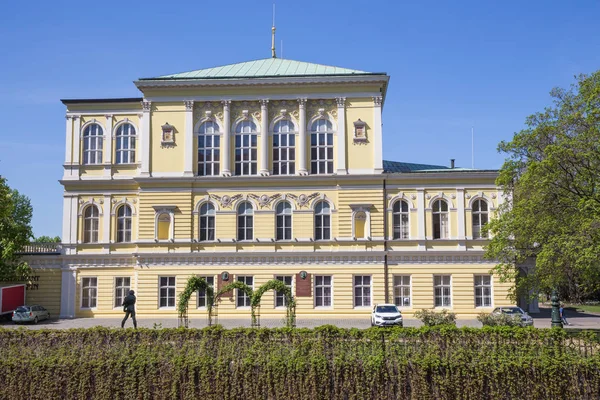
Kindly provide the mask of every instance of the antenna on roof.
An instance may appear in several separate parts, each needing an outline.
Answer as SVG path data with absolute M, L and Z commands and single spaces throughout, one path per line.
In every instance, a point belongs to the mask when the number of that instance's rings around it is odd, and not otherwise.
M 272 54 L 272 58 L 278 58 L 276 57 L 275 42 L 275 34 L 276 30 L 275 25 L 275 3 L 273 3 L 273 14 L 272 33 L 272 48 L 271 46 Z

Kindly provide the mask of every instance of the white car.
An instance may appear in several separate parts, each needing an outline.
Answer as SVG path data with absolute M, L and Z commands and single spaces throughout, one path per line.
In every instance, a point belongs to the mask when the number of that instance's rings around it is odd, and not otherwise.
M 14 323 L 32 322 L 36 324 L 41 320 L 45 320 L 50 318 L 50 313 L 43 307 L 38 305 L 34 305 L 30 306 L 24 305 L 25 306 L 20 306 L 13 312 L 12 319 Z
M 491 314 L 500 314 L 502 313 L 516 318 L 520 318 L 520 326 L 533 326 L 534 322 L 532 317 L 526 312 L 519 307 L 513 306 L 507 306 L 505 307 L 498 307 L 493 310 Z
M 399 310 L 396 305 L 392 304 L 376 304 L 373 309 L 371 319 L 371 326 L 403 326 L 403 319 L 401 314 Z

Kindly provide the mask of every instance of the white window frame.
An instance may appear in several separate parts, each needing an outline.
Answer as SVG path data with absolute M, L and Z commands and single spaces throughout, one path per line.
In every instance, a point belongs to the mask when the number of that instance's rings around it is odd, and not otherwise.
M 310 170 L 312 175 L 330 174 L 334 174 L 334 141 L 333 139 L 335 132 L 333 125 L 327 118 L 320 118 L 312 122 L 310 132 L 310 144 L 311 142 L 310 159 L 311 163 Z M 324 138 L 324 142 L 319 141 Z
M 198 210 L 198 214 L 199 218 L 198 221 L 199 225 L 198 240 L 200 242 L 211 242 L 216 240 L 216 207 L 210 202 L 205 202 L 200 205 Z M 212 229 L 210 226 L 209 220 L 212 220 Z M 203 231 L 205 235 L 205 239 L 202 239 L 202 235 Z M 212 231 L 212 238 L 210 238 L 210 234 Z
M 372 275 L 353 275 L 353 298 L 354 308 L 369 308 L 373 305 L 372 292 Z M 368 284 L 365 284 L 365 278 L 368 278 Z M 357 296 L 357 289 L 360 290 L 360 295 Z M 366 299 L 369 304 L 364 304 Z M 360 278 L 360 282 L 356 281 Z M 357 304 L 360 302 L 362 304 Z
M 394 304 L 399 307 L 404 308 L 408 308 L 412 307 L 412 275 L 405 275 L 398 274 L 393 276 L 393 288 Z M 408 304 L 406 304 L 405 299 L 408 298 Z M 400 283 L 397 283 L 397 278 L 399 278 Z M 408 284 L 406 284 L 406 280 L 408 280 Z M 406 296 L 406 292 L 408 292 L 408 296 Z
M 137 135 L 136 128 L 128 121 L 117 126 L 115 132 L 115 157 L 116 155 L 115 164 L 135 164 L 135 158 Z
M 220 131 L 219 126 L 216 121 L 211 120 L 207 120 L 202 122 L 197 131 L 197 140 L 198 146 L 197 150 L 198 164 L 198 176 L 220 176 Z M 209 146 L 207 146 L 207 142 L 211 142 Z
M 452 275 L 446 274 L 437 274 L 433 276 L 434 307 L 439 308 L 451 308 L 453 303 L 452 294 Z M 440 278 L 440 283 L 436 285 L 436 278 Z M 446 296 L 444 292 L 447 288 L 448 293 Z M 438 290 L 440 290 L 440 296 L 437 295 Z M 438 297 L 441 300 L 438 305 Z M 448 299 L 448 303 L 445 302 L 445 299 Z M 448 278 L 446 283 L 446 279 L 444 278 Z
M 115 290 L 113 294 L 114 294 L 114 308 L 117 309 L 121 307 L 125 298 L 128 294 L 131 289 L 131 276 L 119 276 L 114 278 L 114 286 Z M 129 284 L 125 286 L 125 280 L 128 280 Z M 119 284 L 119 280 L 121 280 L 121 284 Z
M 153 206 L 155 213 L 155 227 L 154 237 L 156 242 L 166 242 L 174 240 L 174 235 L 175 209 L 178 207 L 174 205 L 161 205 L 157 206 Z M 159 233 L 159 217 L 164 214 L 169 216 L 170 221 L 169 238 L 167 239 L 159 239 L 158 235 Z
M 236 126 L 235 132 L 234 155 L 234 159 L 235 169 L 234 167 L 235 176 L 254 176 L 258 174 L 257 163 L 258 132 L 256 124 L 251 120 L 241 120 Z M 238 150 L 240 156 L 238 161 Z
M 254 205 L 249 201 L 243 201 L 238 204 L 236 208 L 236 213 L 237 225 L 236 236 L 238 241 L 252 241 L 254 237 Z M 245 209 L 243 215 L 240 211 L 240 207 L 245 204 L 248 204 L 250 207 Z M 243 229 L 244 234 L 240 236 L 240 229 Z
M 316 202 L 314 206 L 314 235 L 315 241 L 324 241 L 331 240 L 332 234 L 332 208 L 330 203 L 325 200 L 321 200 Z M 322 204 L 327 206 L 327 211 L 326 213 L 322 207 L 318 212 L 318 207 Z M 317 221 L 320 221 L 321 226 L 319 228 Z M 326 230 L 330 233 L 325 237 Z M 318 234 L 317 234 L 320 230 L 320 238 Z M 327 225 L 324 221 L 328 221 Z
M 96 205 L 92 204 L 84 208 L 83 215 L 83 243 L 99 243 L 99 225 L 100 213 L 99 209 Z M 94 210 L 89 217 L 87 211 Z
M 450 207 L 448 201 L 440 198 L 435 200 L 432 205 L 432 236 L 434 240 L 449 239 L 450 231 L 449 223 L 450 219 L 450 213 L 449 211 Z M 439 229 L 439 237 L 436 237 L 436 219 L 438 219 Z M 443 210 L 442 204 L 445 204 L 446 210 Z M 439 204 L 438 210 L 436 210 L 436 206 Z
M 272 151 L 273 163 L 273 175 L 295 175 L 296 170 L 295 165 L 296 152 L 295 149 L 297 131 L 296 126 L 290 119 L 281 119 L 274 124 L 272 135 L 273 139 Z M 285 168 L 286 172 L 282 173 Z M 274 144 L 278 141 L 278 145 Z M 285 145 L 281 144 L 285 141 Z
M 410 208 L 409 203 L 405 200 L 400 199 L 395 201 L 392 207 L 392 222 L 393 240 L 406 240 L 410 238 Z M 403 210 L 404 206 L 406 206 L 406 211 Z M 396 209 L 398 205 L 398 211 Z
M 115 241 L 118 243 L 128 243 L 132 242 L 133 211 L 131 207 L 127 204 L 122 204 L 117 208 L 116 225 L 116 234 Z M 122 214 L 121 216 L 122 210 L 128 210 L 130 213 L 125 212 L 123 216 Z M 127 222 L 129 222 L 129 227 L 127 227 Z M 121 235 L 122 239 L 123 240 L 119 240 Z
M 92 122 L 83 128 L 82 140 L 83 142 L 83 165 L 98 165 L 103 163 L 103 148 L 104 130 L 100 124 L 96 122 Z
M 251 307 L 251 300 L 243 290 L 236 289 L 236 309 L 247 309 Z M 254 275 L 241 275 L 236 277 L 236 281 L 244 283 L 249 286 L 254 290 Z M 240 299 L 244 299 L 244 306 L 239 306 Z M 250 280 L 252 284 L 247 284 L 248 280 Z M 244 280 L 239 280 L 242 278 Z M 245 305 L 247 303 L 249 305 Z
M 476 308 L 489 308 L 493 307 L 493 276 L 489 274 L 475 274 L 474 277 L 474 303 Z M 489 283 L 485 285 L 484 278 L 489 278 Z M 477 305 L 478 298 L 482 299 L 481 300 L 481 305 Z M 489 302 L 486 306 L 485 302 L 486 297 Z M 489 294 L 485 295 L 485 289 L 488 289 L 488 293 Z
M 176 293 L 177 277 L 174 275 L 160 275 L 158 278 L 158 309 L 175 309 L 177 303 L 176 298 Z M 162 290 L 163 288 L 167 290 L 167 296 L 165 297 L 166 301 L 166 306 L 161 306 L 163 297 L 162 294 Z M 167 278 L 167 284 L 165 285 L 162 284 L 162 279 Z M 169 304 L 169 299 L 173 299 L 173 304 L 171 307 Z M 173 289 L 173 296 L 170 296 L 169 289 Z M 173 280 L 173 284 L 170 283 L 171 277 Z
M 196 303 L 197 309 L 207 309 L 207 294 L 205 290 L 204 290 L 202 294 L 201 290 L 198 290 L 197 293 L 196 299 Z M 199 276 L 199 278 L 201 278 L 205 280 L 209 286 L 211 286 L 214 291 L 215 285 L 215 277 L 213 276 L 203 275 L 205 276 Z M 204 305 L 201 305 L 201 298 L 204 303 Z
M 81 278 L 81 309 L 96 309 L 98 300 L 98 278 L 95 276 L 86 276 Z M 84 295 L 87 291 L 87 304 L 83 304 L 85 299 Z M 93 285 L 90 283 L 94 283 Z
M 275 239 L 278 241 L 287 241 L 292 240 L 293 228 L 293 210 L 292 206 L 290 202 L 284 200 L 278 203 L 275 208 L 275 216 L 276 224 Z M 281 206 L 285 207 L 280 212 L 280 208 Z M 283 234 L 280 238 L 280 231 Z M 288 236 L 286 232 L 290 234 Z
M 473 239 L 487 239 L 487 233 L 485 236 L 483 233 L 483 229 L 485 225 L 489 222 L 489 203 L 485 199 L 481 198 L 476 198 L 473 202 L 471 206 L 472 220 L 472 229 Z M 480 205 L 485 204 L 485 209 L 483 212 Z M 478 220 L 478 223 L 475 222 L 476 216 Z M 486 219 L 484 223 L 482 223 L 482 219 Z
M 317 308 L 329 309 L 333 308 L 334 302 L 333 304 L 334 296 L 334 279 L 333 275 L 314 275 L 314 307 Z M 331 289 L 330 290 L 329 299 L 330 305 L 318 305 L 318 298 L 320 297 L 325 300 L 324 290 L 327 288 Z M 323 278 L 321 282 L 324 282 L 324 278 L 328 277 L 330 278 L 330 282 L 328 285 L 323 283 L 318 283 L 319 278 Z M 318 290 L 321 289 L 321 296 L 318 295 Z M 324 301 L 321 302 L 324 303 Z
M 290 290 L 293 296 L 294 279 L 293 275 L 277 275 L 273 278 L 276 280 L 282 281 Z M 276 291 L 274 291 L 274 308 L 285 308 L 287 307 L 285 295 L 284 293 L 279 293 Z M 288 277 L 290 283 L 285 283 Z M 281 300 L 281 305 L 277 305 L 279 300 Z

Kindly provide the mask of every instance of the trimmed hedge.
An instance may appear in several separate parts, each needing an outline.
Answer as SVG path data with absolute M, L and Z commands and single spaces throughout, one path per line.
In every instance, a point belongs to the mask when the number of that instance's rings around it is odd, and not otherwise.
M 0 399 L 198 399 L 442 399 L 546 399 L 550 398 L 595 399 L 600 398 L 600 346 L 595 335 L 585 332 L 572 336 L 561 330 L 538 330 L 531 328 L 441 328 L 343 329 L 327 326 L 312 329 L 241 329 L 225 330 L 218 326 L 204 329 L 121 330 L 104 328 L 61 330 L 0 329 Z

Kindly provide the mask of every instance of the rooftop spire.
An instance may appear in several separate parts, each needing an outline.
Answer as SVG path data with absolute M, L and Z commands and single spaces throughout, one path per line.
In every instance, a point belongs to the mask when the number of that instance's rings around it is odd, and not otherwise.
M 275 34 L 276 30 L 275 25 L 275 4 L 273 4 L 273 15 L 272 34 L 272 48 L 271 46 L 272 54 L 272 58 L 278 58 L 276 57 L 275 42 Z

